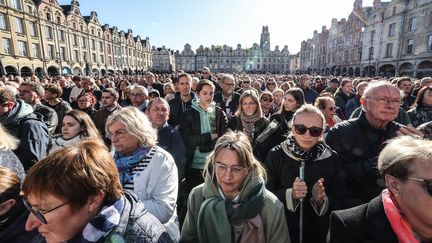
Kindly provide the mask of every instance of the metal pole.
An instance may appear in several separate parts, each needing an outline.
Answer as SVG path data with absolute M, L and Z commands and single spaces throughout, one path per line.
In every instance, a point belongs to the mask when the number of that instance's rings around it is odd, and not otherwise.
M 302 197 L 300 200 L 300 207 L 299 224 L 299 243 L 302 243 L 303 241 L 303 201 L 304 201 Z M 304 181 L 304 174 L 305 162 L 303 161 L 301 162 L 301 166 L 299 169 L 299 176 L 301 181 Z

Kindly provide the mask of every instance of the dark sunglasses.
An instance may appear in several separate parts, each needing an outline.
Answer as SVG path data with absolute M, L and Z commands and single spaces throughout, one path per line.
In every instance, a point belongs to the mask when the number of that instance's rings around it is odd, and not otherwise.
M 419 182 L 423 182 L 427 190 L 431 197 L 432 195 L 432 179 L 425 179 L 410 177 L 406 177 L 409 179 L 414 180 Z
M 268 101 L 269 102 L 273 102 L 273 99 L 265 97 L 261 99 L 262 101 L 267 102 Z
M 336 110 L 336 107 L 332 107 L 328 108 L 329 111 L 333 111 Z
M 36 210 L 32 208 L 32 207 L 26 199 L 23 199 L 23 203 L 27 210 L 31 212 L 34 216 L 44 224 L 46 224 L 48 223 L 44 215 L 45 215 L 65 205 L 69 203 L 70 202 L 66 202 L 56 207 L 45 212 L 44 213 L 39 210 Z
M 267 85 L 275 85 L 275 83 L 267 83 Z
M 294 129 L 297 134 L 302 135 L 306 133 L 309 129 L 309 134 L 314 137 L 318 137 L 322 134 L 323 130 L 323 128 L 317 127 L 309 127 L 309 128 L 303 125 L 299 124 L 298 125 L 294 125 Z

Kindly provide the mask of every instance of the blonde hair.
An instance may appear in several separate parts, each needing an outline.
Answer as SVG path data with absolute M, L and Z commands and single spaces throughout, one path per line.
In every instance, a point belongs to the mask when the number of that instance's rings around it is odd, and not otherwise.
M 17 148 L 20 141 L 15 137 L 12 135 L 0 124 L 0 150 L 4 150 L 6 151 L 10 150 L 14 150 Z
M 221 137 L 216 142 L 214 150 L 207 156 L 206 164 L 204 168 L 204 177 L 208 172 L 211 176 L 212 172 L 213 165 L 215 162 L 216 156 L 224 149 L 228 149 L 237 153 L 241 166 L 246 167 L 250 172 L 254 172 L 258 175 L 262 177 L 266 182 L 267 178 L 267 174 L 264 168 L 258 160 L 254 156 L 252 147 L 248 137 L 245 133 L 241 132 L 228 131 Z
M 146 147 L 152 147 L 156 145 L 157 141 L 157 131 L 153 128 L 151 123 L 146 115 L 135 107 L 126 107 L 116 111 L 111 115 L 109 117 L 106 123 L 106 134 L 110 134 L 108 128 L 116 122 L 121 122 L 125 127 L 127 132 L 138 138 L 140 141 L 140 145 Z

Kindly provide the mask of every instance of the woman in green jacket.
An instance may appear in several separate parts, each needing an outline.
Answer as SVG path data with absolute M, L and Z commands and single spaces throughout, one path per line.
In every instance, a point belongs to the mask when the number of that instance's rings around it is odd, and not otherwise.
M 193 242 L 208 243 L 225 242 L 229 243 L 246 242 L 290 242 L 289 234 L 284 215 L 284 206 L 272 193 L 265 188 L 266 172 L 259 162 L 254 158 L 251 145 L 247 136 L 243 133 L 230 131 L 217 140 L 214 150 L 208 157 L 204 171 L 205 182 L 194 188 L 189 195 L 186 218 L 183 225 L 180 242 Z

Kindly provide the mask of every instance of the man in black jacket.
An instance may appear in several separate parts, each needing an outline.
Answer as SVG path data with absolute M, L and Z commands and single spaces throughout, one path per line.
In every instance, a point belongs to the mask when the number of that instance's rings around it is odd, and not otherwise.
M 173 127 L 178 128 L 184 112 L 191 108 L 192 100 L 196 98 L 195 93 L 191 92 L 191 87 L 192 79 L 191 75 L 185 73 L 181 73 L 178 77 L 178 86 L 177 84 L 178 91 L 175 95 L 174 99 L 169 101 L 170 111 L 169 119 L 168 123 Z
M 50 139 L 47 127 L 42 119 L 42 115 L 33 113 L 32 107 L 21 100 L 17 100 L 13 92 L 5 88 L 0 88 L 0 123 L 12 134 L 20 140 L 20 143 L 18 147 L 14 152 L 22 163 L 26 171 L 35 163 L 45 157 L 48 145 Z
M 359 205 L 368 202 L 379 194 L 385 186 L 383 179 L 381 178 L 377 169 L 377 156 L 384 147 L 386 140 L 399 135 L 422 134 L 411 126 L 406 127 L 394 121 L 398 114 L 401 101 L 400 93 L 398 89 L 387 82 L 383 81 L 379 81 L 369 84 L 364 93 L 362 100 L 364 111 L 360 117 L 339 123 L 332 127 L 326 138 L 327 144 L 333 148 L 340 156 L 342 165 L 339 174 L 345 182 L 339 191 L 343 200 L 343 204 L 345 208 Z
M 236 82 L 234 77 L 231 75 L 225 75 L 221 78 L 220 83 L 219 83 L 222 89 L 222 91 L 218 92 L 216 92 L 214 96 L 214 100 L 216 103 L 216 105 L 220 107 L 226 114 L 228 119 L 229 119 L 234 116 L 234 114 L 238 108 L 239 104 L 240 94 L 236 92 L 234 92 L 236 86 Z

